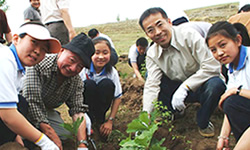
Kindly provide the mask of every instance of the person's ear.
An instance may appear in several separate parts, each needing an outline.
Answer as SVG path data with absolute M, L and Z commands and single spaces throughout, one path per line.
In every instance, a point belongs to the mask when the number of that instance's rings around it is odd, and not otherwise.
M 236 42 L 238 46 L 238 47 L 242 45 L 242 36 L 239 34 L 237 34 L 236 38 Z
M 167 18 L 167 22 L 171 25 L 172 25 L 171 19 L 169 18 Z
M 62 47 L 58 53 L 58 57 L 60 57 L 62 53 L 65 49 L 63 48 Z
M 15 34 L 14 34 L 12 39 L 12 43 L 15 45 L 17 45 L 19 39 L 19 35 Z

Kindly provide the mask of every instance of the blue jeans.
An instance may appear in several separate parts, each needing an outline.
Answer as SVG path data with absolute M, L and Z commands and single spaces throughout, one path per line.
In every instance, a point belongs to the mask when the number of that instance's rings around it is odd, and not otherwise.
M 213 77 L 208 80 L 202 85 L 194 92 L 190 91 L 188 92 L 188 96 L 186 97 L 185 102 L 193 103 L 194 102 L 198 102 L 201 104 L 201 108 L 197 111 L 197 118 L 196 118 L 198 126 L 202 129 L 206 128 L 209 122 L 211 115 L 217 107 L 220 97 L 224 92 L 226 88 L 226 87 L 223 81 L 218 77 Z M 182 83 L 181 81 L 177 81 L 171 80 L 165 75 L 162 76 L 160 87 L 160 92 L 158 98 L 159 101 L 162 101 L 163 105 L 167 106 L 170 111 L 175 112 L 176 112 L 173 108 L 171 104 L 173 94 Z
M 241 136 L 250 125 L 250 99 L 237 95 L 233 95 L 229 97 L 223 102 L 223 109 L 225 114 L 227 115 L 231 128 L 232 131 L 237 142 Z

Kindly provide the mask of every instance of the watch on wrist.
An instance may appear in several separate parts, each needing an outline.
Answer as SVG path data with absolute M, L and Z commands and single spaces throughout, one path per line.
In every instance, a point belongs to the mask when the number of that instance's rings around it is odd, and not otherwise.
M 110 117 L 107 119 L 113 121 L 115 119 L 112 117 Z
M 78 140 L 78 145 L 82 144 L 86 144 L 84 145 L 88 146 L 88 142 L 85 140 L 80 140 L 79 142 Z
M 242 85 L 241 85 L 237 88 L 236 95 L 239 95 L 242 88 Z

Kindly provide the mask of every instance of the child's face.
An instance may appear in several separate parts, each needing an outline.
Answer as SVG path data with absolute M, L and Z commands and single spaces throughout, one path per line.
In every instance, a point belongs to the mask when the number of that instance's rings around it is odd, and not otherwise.
M 77 75 L 81 71 L 84 66 L 84 65 L 81 59 L 78 55 L 74 53 L 69 50 L 65 49 L 61 49 L 61 50 L 58 55 L 57 66 L 58 64 L 58 69 L 59 69 L 61 74 L 66 77 L 71 77 Z
M 137 49 L 141 56 L 142 55 L 145 53 L 147 47 L 144 47 L 139 45 L 138 47 L 137 45 Z
M 32 66 L 40 62 L 45 56 L 46 52 L 48 52 L 49 42 L 47 41 L 38 40 L 28 35 L 26 35 L 22 38 L 15 34 L 13 37 L 13 42 L 16 48 L 18 56 L 23 66 Z
M 209 48 L 211 51 L 213 55 L 220 63 L 225 64 L 226 64 L 237 61 L 239 56 L 239 47 L 241 44 L 241 42 L 235 41 L 220 34 L 219 34 L 212 37 L 208 40 L 208 44 Z
M 110 60 L 111 51 L 105 42 L 106 41 L 102 41 L 102 42 L 95 44 L 95 53 L 92 57 L 92 61 L 97 72 L 102 70 L 102 69 Z

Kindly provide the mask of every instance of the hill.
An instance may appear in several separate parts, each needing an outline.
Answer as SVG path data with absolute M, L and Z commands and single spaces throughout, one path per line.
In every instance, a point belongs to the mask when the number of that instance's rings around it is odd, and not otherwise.
M 91 28 L 96 28 L 101 32 L 107 34 L 112 40 L 113 41 L 117 51 L 120 55 L 124 54 L 128 54 L 128 51 L 131 45 L 135 43 L 136 39 L 142 36 L 146 36 L 143 31 L 140 27 L 138 23 L 138 20 L 128 20 L 124 21 L 113 23 L 94 25 L 89 26 L 80 28 L 76 28 L 76 32 L 79 33 L 79 32 L 83 32 L 87 33 Z M 226 20 L 231 16 L 237 13 L 238 9 L 238 3 L 227 3 L 229 4 L 224 4 L 212 6 L 193 9 L 189 10 L 185 10 L 186 13 L 191 21 L 204 21 L 208 22 L 213 23 L 220 20 Z

